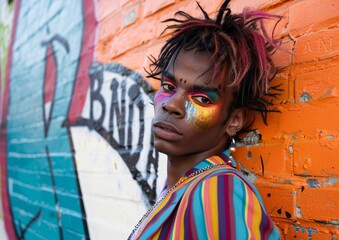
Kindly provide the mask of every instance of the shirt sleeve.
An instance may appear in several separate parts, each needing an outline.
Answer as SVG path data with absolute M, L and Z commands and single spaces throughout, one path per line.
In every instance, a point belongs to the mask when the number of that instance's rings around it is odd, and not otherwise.
M 204 179 L 198 184 L 189 189 L 182 200 L 182 204 L 186 206 L 180 217 L 185 230 L 181 234 L 182 239 L 268 239 L 280 239 L 280 235 L 261 203 L 260 199 L 248 184 L 234 174 L 221 174 Z

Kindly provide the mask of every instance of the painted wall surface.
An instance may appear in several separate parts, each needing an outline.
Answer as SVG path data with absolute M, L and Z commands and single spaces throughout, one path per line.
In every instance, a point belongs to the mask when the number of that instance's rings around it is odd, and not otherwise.
M 0 239 L 114 239 L 125 239 L 146 210 L 154 202 L 164 183 L 166 172 L 166 157 L 155 150 L 152 144 L 151 123 L 153 115 L 152 100 L 154 92 L 159 86 L 159 82 L 145 78 L 144 68 L 149 64 L 147 56 L 158 53 L 167 36 L 161 33 L 165 25 L 160 22 L 180 10 L 201 16 L 194 1 L 182 0 L 82 0 L 63 1 L 47 0 L 26 1 L 18 0 L 10 1 L 0 0 L 0 151 L 1 173 Z M 254 126 L 257 130 L 246 135 L 236 153 L 239 168 L 258 187 L 268 211 L 281 231 L 283 239 L 339 239 L 339 161 L 338 157 L 339 113 L 338 89 L 339 85 L 339 2 L 335 0 L 318 1 L 314 0 L 259 0 L 253 1 L 231 0 L 231 9 L 239 13 L 246 5 L 284 16 L 276 29 L 276 36 L 282 39 L 283 49 L 275 53 L 274 60 L 280 69 L 274 81 L 282 84 L 285 90 L 272 104 L 282 112 L 270 114 L 267 127 L 258 120 Z M 199 2 L 209 13 L 213 13 L 223 1 L 204 0 Z M 272 29 L 273 22 L 266 25 Z

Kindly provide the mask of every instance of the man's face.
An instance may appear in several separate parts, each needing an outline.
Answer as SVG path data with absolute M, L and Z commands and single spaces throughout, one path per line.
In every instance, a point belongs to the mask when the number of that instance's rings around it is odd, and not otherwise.
M 196 53 L 193 49 L 193 51 L 181 51 L 174 62 L 163 72 L 161 87 L 156 94 L 154 100 L 155 113 L 153 124 L 154 143 L 157 150 L 171 156 L 182 156 L 207 152 L 217 153 L 223 150 L 226 144 L 228 136 L 226 132 L 227 126 L 228 107 L 232 99 L 231 89 L 224 87 L 223 83 L 217 79 L 212 81 L 213 70 L 209 54 L 200 52 Z

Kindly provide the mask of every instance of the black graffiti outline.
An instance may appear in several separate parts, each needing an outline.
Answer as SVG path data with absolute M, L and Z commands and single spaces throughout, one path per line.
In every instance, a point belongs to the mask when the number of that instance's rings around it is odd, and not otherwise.
M 24 229 L 23 227 L 22 229 L 21 224 L 19 219 L 19 225 L 18 223 L 19 227 L 20 233 L 19 237 L 17 234 L 17 238 L 20 240 L 23 240 L 26 233 L 29 228 L 34 222 L 38 220 L 38 219 L 41 215 L 42 211 L 41 207 L 38 211 L 27 224 Z
M 71 135 L 70 127 L 65 125 L 63 122 L 62 127 L 66 127 L 67 135 L 69 140 L 70 148 L 71 152 L 72 150 L 72 160 L 74 171 L 74 172 L 76 183 L 78 187 L 78 191 L 79 201 L 81 212 L 83 222 L 83 226 L 86 239 L 90 239 L 89 231 L 87 223 L 87 217 L 83 200 L 80 182 L 79 181 L 78 171 L 75 159 L 75 153 L 73 141 Z M 67 122 L 68 120 L 64 121 Z
M 64 126 L 87 126 L 89 129 L 94 130 L 104 139 L 109 143 L 111 147 L 117 151 L 124 161 L 130 172 L 133 178 L 138 184 L 142 191 L 148 199 L 148 205 L 154 204 L 156 197 L 156 190 L 159 154 L 155 149 L 153 143 L 153 136 L 150 140 L 150 149 L 147 155 L 146 174 L 150 174 L 153 165 L 155 177 L 151 185 L 142 176 L 141 172 L 136 168 L 143 145 L 142 138 L 139 138 L 136 151 L 131 154 L 132 136 L 132 124 L 134 116 L 133 111 L 133 105 L 139 109 L 139 120 L 140 124 L 139 131 L 139 136 L 143 136 L 145 133 L 144 123 L 145 119 L 144 104 L 141 98 L 140 87 L 153 100 L 154 89 L 145 81 L 141 75 L 117 63 L 111 63 L 103 65 L 97 62 L 93 62 L 89 72 L 91 80 L 91 88 L 95 90 L 90 92 L 91 101 L 90 104 L 90 120 L 83 117 L 78 117 L 75 122 L 71 124 L 66 120 Z M 103 81 L 103 72 L 106 71 L 119 74 L 124 77 L 131 79 L 136 82 L 127 89 L 125 85 L 122 81 L 121 87 L 122 95 L 120 103 L 116 95 L 117 87 L 116 79 L 112 79 L 110 87 L 111 91 L 111 104 L 109 112 L 109 125 L 107 131 L 102 125 L 106 111 L 105 101 L 99 94 Z M 126 115 L 125 103 L 127 94 L 131 103 L 128 108 L 129 115 L 127 130 L 127 141 L 125 141 L 125 113 Z M 93 108 L 93 101 L 100 101 L 102 112 L 98 119 L 94 119 Z M 118 128 L 113 130 L 113 122 L 114 116 L 116 116 Z M 118 131 L 119 140 L 117 142 L 113 136 L 114 130 Z M 97 88 L 94 89 L 95 81 L 97 82 Z
M 56 186 L 53 169 L 48 146 L 46 146 L 45 149 L 48 162 L 48 165 L 50 173 L 52 184 L 53 193 L 54 197 L 55 205 L 55 210 L 57 214 L 58 227 L 59 231 L 60 239 L 63 240 L 63 234 L 61 217 L 61 213 L 59 207 L 59 201 L 58 196 L 56 190 Z
M 48 50 L 50 47 L 52 56 L 51 57 L 54 62 L 55 66 L 55 70 L 56 68 L 57 69 L 57 61 L 55 53 L 54 55 L 55 50 L 53 46 L 53 42 L 58 42 L 65 49 L 67 54 L 69 53 L 69 44 L 67 40 L 59 34 L 56 34 L 53 36 L 48 40 L 42 42 L 40 46 L 46 47 L 46 51 L 48 54 Z M 54 85 L 53 90 L 53 98 L 51 102 L 51 106 L 49 112 L 47 120 L 46 117 L 46 110 L 44 104 L 43 107 L 43 114 L 44 130 L 45 138 L 47 137 L 53 111 L 55 93 L 56 89 Z M 43 90 L 45 90 L 45 85 L 47 76 L 46 65 L 45 70 L 43 85 Z M 57 85 L 57 80 L 58 74 L 57 70 L 55 72 L 55 76 L 53 76 L 55 79 L 55 85 Z M 45 102 L 45 91 L 43 94 L 43 105 Z M 46 53 L 46 58 L 48 57 Z

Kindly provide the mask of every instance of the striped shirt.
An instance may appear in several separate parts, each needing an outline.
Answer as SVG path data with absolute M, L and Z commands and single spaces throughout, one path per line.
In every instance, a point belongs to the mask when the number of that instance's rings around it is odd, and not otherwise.
M 266 211 L 259 194 L 255 187 L 245 179 L 243 175 L 233 168 L 236 164 L 232 158 L 232 166 L 225 164 L 229 159 L 229 153 L 227 150 L 218 155 L 210 157 L 202 161 L 189 171 L 179 180 L 180 184 L 168 192 L 167 188 L 162 192 L 161 198 L 143 221 L 137 230 L 131 237 L 131 239 L 220 239 L 237 239 L 241 240 L 248 239 L 280 239 L 280 235 Z

